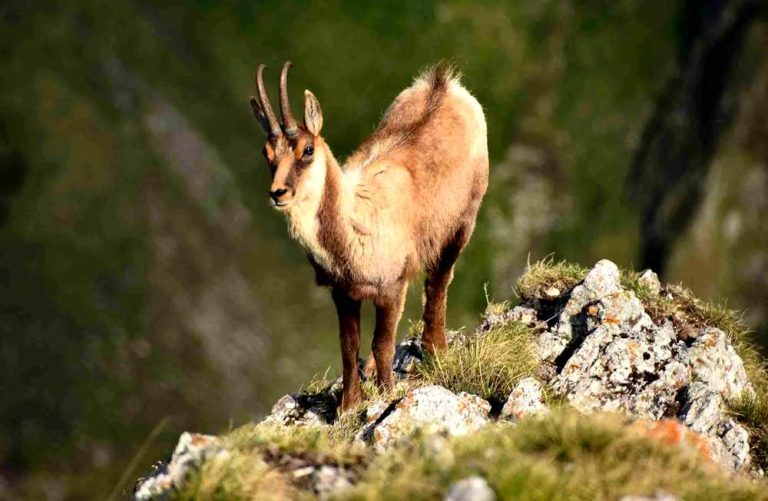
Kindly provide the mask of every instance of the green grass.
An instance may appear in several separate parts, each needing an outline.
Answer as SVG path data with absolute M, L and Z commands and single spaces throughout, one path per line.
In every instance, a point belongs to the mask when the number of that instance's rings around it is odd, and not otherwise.
M 472 435 L 455 439 L 417 436 L 406 446 L 376 456 L 367 449 L 331 439 L 330 427 L 284 428 L 274 425 L 252 425 L 235 430 L 226 437 L 230 452 L 229 457 L 209 460 L 177 495 L 175 499 L 302 499 L 311 497 L 310 493 L 297 488 L 275 467 L 264 461 L 262 453 L 269 447 L 321 463 L 343 464 L 357 472 L 359 480 L 352 489 L 339 495 L 339 499 L 441 499 L 451 483 L 471 475 L 481 475 L 501 499 L 615 499 L 628 494 L 651 494 L 662 490 L 687 499 L 765 499 L 765 485 L 742 477 L 729 477 L 693 450 L 652 440 L 632 427 L 628 418 L 617 414 L 599 414 L 584 416 L 572 410 L 561 409 L 545 417 L 520 421 L 518 425 L 494 424 Z
M 562 411 L 540 419 L 522 421 L 518 426 L 499 424 L 491 426 L 471 436 L 447 441 L 442 448 L 429 447 L 425 441 L 414 441 L 408 448 L 390 452 L 374 459 L 353 491 L 342 497 L 349 499 L 407 499 L 422 500 L 441 499 L 452 482 L 474 474 L 484 477 L 500 499 L 615 499 L 628 494 L 652 495 L 660 489 L 688 499 L 759 499 L 764 486 L 742 478 L 732 478 L 720 472 L 698 454 L 652 440 L 628 427 L 626 418 L 618 415 L 602 414 L 583 416 L 573 411 Z
M 515 290 L 518 296 L 523 299 L 547 298 L 546 291 L 554 287 L 561 292 L 568 290 L 584 279 L 589 270 L 578 265 L 564 261 L 555 262 L 551 257 L 528 265 L 525 273 L 519 277 L 516 283 Z
M 427 357 L 418 370 L 418 379 L 427 384 L 438 384 L 454 392 L 464 391 L 475 394 L 487 399 L 505 399 L 520 379 L 534 375 L 539 363 L 531 330 L 523 324 L 511 322 L 476 336 L 469 335 L 466 343 L 457 342 L 453 343 L 433 357 Z
M 307 493 L 302 493 L 290 483 L 285 476 L 265 462 L 258 450 L 238 451 L 229 456 L 206 461 L 199 472 L 191 476 L 174 498 L 181 501 L 204 500 L 253 500 L 257 499 L 272 500 L 300 499 L 309 497 Z

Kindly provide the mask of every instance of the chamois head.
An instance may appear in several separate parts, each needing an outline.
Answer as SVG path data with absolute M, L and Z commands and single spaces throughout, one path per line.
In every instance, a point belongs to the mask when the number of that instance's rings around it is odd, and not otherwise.
M 279 102 L 283 123 L 281 127 L 270 104 L 264 85 L 262 75 L 265 65 L 259 65 L 256 77 L 258 97 L 249 97 L 253 112 L 267 135 L 267 142 L 262 150 L 272 175 L 272 182 L 269 193 L 273 206 L 279 210 L 286 210 L 296 201 L 312 196 L 312 191 L 317 190 L 317 179 L 321 182 L 325 172 L 326 151 L 320 133 L 323 123 L 322 111 L 316 97 L 309 91 L 305 90 L 304 124 L 298 124 L 292 115 L 287 88 L 287 74 L 293 63 L 286 62 L 281 72 Z

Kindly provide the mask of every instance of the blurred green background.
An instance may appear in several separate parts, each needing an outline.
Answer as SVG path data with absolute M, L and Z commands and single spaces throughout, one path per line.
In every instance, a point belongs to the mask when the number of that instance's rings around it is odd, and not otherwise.
M 342 159 L 373 130 L 384 109 L 421 69 L 444 58 L 456 63 L 487 113 L 492 178 L 475 236 L 459 264 L 449 299 L 450 327 L 473 326 L 486 303 L 484 283 L 492 299 L 513 299 L 512 285 L 527 261 L 553 255 L 587 265 L 605 257 L 630 268 L 660 262 L 667 281 L 683 281 L 704 298 L 725 299 L 744 314 L 768 345 L 768 22 L 756 6 L 723 50 L 706 42 L 724 9 L 741 7 L 742 1 L 611 0 L 358 2 L 81 0 L 67 2 L 20 0 L 0 4 L 0 498 L 105 499 L 125 473 L 132 481 L 171 449 L 180 431 L 217 432 L 263 415 L 275 399 L 329 368 L 338 373 L 336 320 L 328 292 L 314 287 L 313 274 L 298 246 L 289 239 L 284 220 L 267 203 L 268 172 L 259 153 L 264 139 L 248 107 L 256 65 L 267 62 L 269 86 L 276 101 L 277 68 L 288 58 L 296 65 L 290 84 L 296 110 L 304 88 L 312 89 L 324 108 L 326 139 Z M 663 251 L 649 253 L 643 225 L 660 206 L 665 227 Z M 693 130 L 694 142 L 671 162 L 663 159 L 679 130 Z M 413 284 L 400 336 L 420 314 L 420 288 Z M 674 103 L 692 103 L 696 109 L 724 108 L 723 116 L 692 118 Z M 697 47 L 718 49 L 710 68 L 696 76 Z M 152 430 L 164 419 L 166 424 L 143 456 L 135 455 Z M 706 120 L 717 126 L 703 145 L 696 141 Z M 644 143 L 660 145 L 649 158 L 639 158 Z M 714 74 L 722 84 L 702 94 L 696 82 L 706 87 Z M 653 118 L 681 109 L 663 128 Z M 127 470 L 130 458 L 138 458 L 138 468 Z

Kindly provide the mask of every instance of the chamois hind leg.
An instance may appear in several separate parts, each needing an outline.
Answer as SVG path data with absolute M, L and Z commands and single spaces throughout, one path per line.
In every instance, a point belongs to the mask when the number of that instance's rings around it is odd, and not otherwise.
M 364 376 L 366 380 L 371 380 L 376 374 L 376 360 L 372 351 L 367 358 L 364 365 L 363 372 Z
M 447 289 L 453 277 L 454 266 L 463 249 L 466 245 L 471 235 L 474 224 L 473 223 L 459 229 L 453 238 L 444 248 L 434 268 L 427 271 L 427 276 L 425 282 L 425 294 L 426 298 L 423 315 L 424 329 L 422 341 L 424 347 L 428 353 L 433 354 L 438 350 L 446 347 L 445 327 L 447 303 Z
M 341 408 L 342 412 L 352 408 L 361 401 L 361 386 L 358 368 L 358 355 L 360 344 L 360 301 L 352 299 L 345 293 L 338 289 L 333 289 L 332 295 L 337 311 L 339 322 L 339 327 L 343 374 L 342 375 L 342 397 Z
M 393 379 L 392 368 L 395 346 L 396 330 L 403 311 L 407 288 L 407 281 L 395 285 L 385 294 L 374 300 L 376 311 L 376 323 L 372 345 L 372 354 L 374 359 L 377 379 L 377 385 L 380 389 L 389 390 L 393 388 Z

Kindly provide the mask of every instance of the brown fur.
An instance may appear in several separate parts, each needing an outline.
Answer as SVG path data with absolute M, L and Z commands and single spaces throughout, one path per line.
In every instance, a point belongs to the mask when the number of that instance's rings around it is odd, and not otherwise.
M 360 400 L 357 360 L 360 340 L 359 312 L 361 300 L 370 299 L 375 305 L 377 318 L 372 350 L 379 386 L 392 387 L 391 367 L 397 325 L 402 312 L 407 284 L 420 270 L 426 270 L 423 343 L 430 352 L 445 346 L 445 318 L 447 290 L 456 260 L 469 240 L 488 181 L 488 162 L 485 119 L 480 107 L 449 68 L 440 65 L 422 75 L 393 101 L 375 132 L 340 167 L 319 133 L 323 116 L 312 93 L 305 93 L 305 124 L 295 138 L 271 137 L 265 154 L 273 172 L 272 196 L 279 208 L 287 214 L 292 234 L 302 243 L 317 274 L 318 284 L 330 286 L 339 317 L 343 370 L 342 409 L 348 409 Z M 306 156 L 307 143 L 315 149 L 312 155 Z

